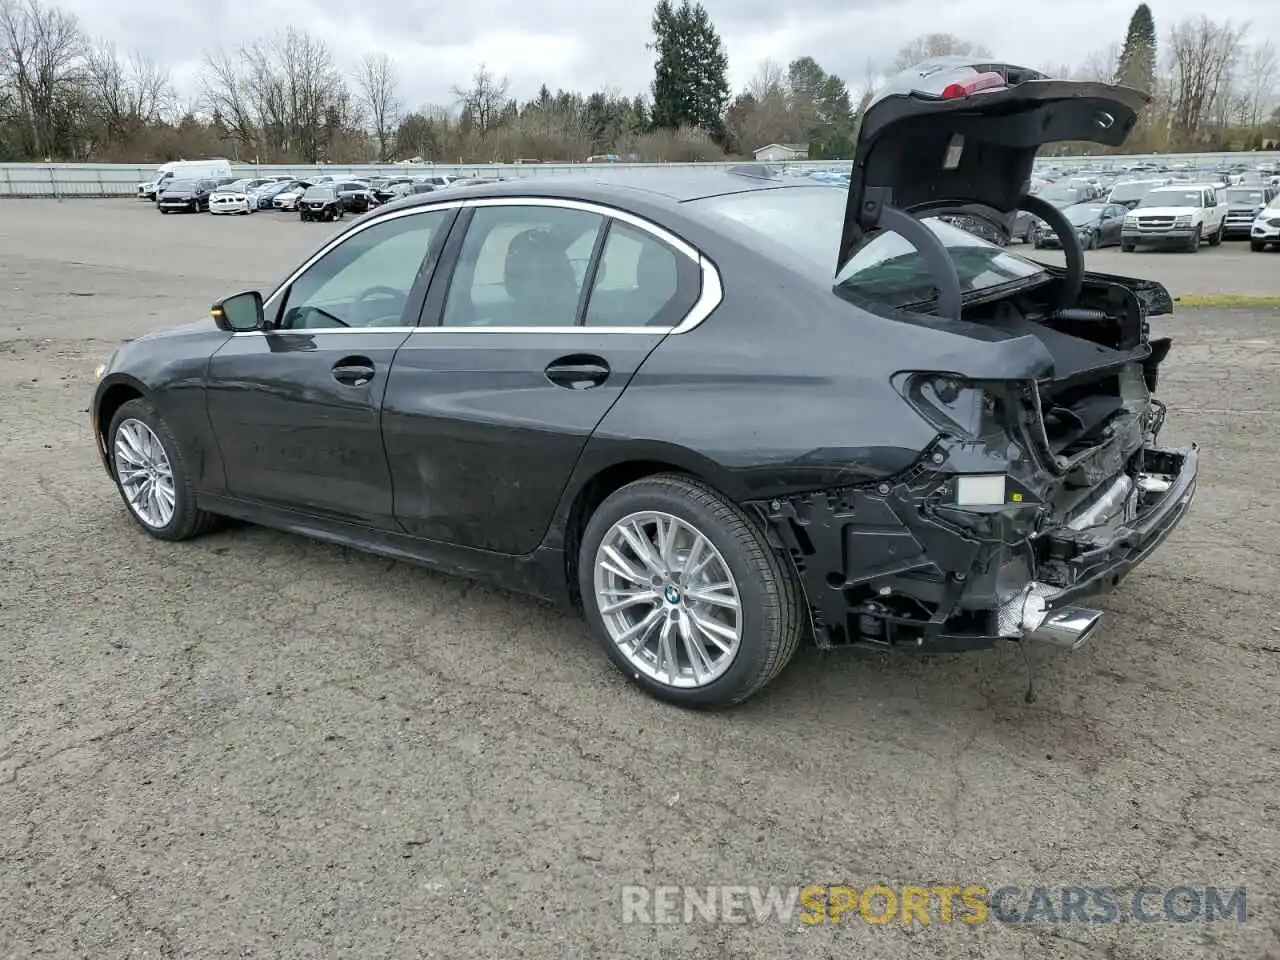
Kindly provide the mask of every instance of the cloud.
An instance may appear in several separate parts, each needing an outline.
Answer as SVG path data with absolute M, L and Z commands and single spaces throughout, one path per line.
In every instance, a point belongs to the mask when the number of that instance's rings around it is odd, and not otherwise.
M 452 102 L 451 87 L 464 85 L 479 64 L 510 80 L 512 96 L 530 98 L 541 84 L 585 91 L 610 87 L 632 94 L 648 90 L 654 57 L 649 49 L 651 5 L 625 0 L 457 0 L 446 4 L 381 0 L 216 0 L 207 3 L 167 5 L 139 0 L 63 0 L 59 5 L 77 15 L 88 32 L 143 51 L 172 68 L 175 81 L 186 96 L 197 93 L 201 56 L 206 49 L 237 46 L 292 24 L 325 41 L 348 71 L 369 51 L 385 51 L 395 59 L 401 79 L 401 96 L 409 105 Z M 734 88 L 744 85 L 766 57 L 782 64 L 807 54 L 857 89 L 870 71 L 882 70 L 899 47 L 921 32 L 948 32 L 983 43 L 1002 59 L 1044 69 L 1083 60 L 1088 54 L 1122 38 L 1133 6 L 1108 0 L 973 0 L 949 5 L 930 0 L 857 0 L 836 6 L 823 0 L 798 0 L 786 6 L 767 0 L 704 0 L 726 45 Z M 1251 22 L 1250 40 L 1280 39 L 1276 0 L 1216 0 L 1211 11 L 1215 19 Z M 1204 12 L 1202 0 L 1153 0 L 1152 6 L 1161 35 L 1175 22 Z

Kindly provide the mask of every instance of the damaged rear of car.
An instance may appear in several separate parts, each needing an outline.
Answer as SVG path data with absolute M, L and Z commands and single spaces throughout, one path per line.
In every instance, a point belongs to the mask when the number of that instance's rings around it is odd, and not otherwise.
M 1102 615 L 1083 601 L 1113 587 L 1169 534 L 1190 505 L 1196 488 L 1197 451 L 1161 449 L 1157 444 L 1165 409 L 1154 395 L 1170 340 L 1152 337 L 1149 317 L 1173 312 L 1168 291 L 1154 282 L 1087 272 L 1077 231 L 1053 205 L 1029 193 L 1032 164 L 1039 147 L 1059 140 L 1121 145 L 1148 97 L 1116 85 L 1060 81 L 1017 66 L 952 57 L 928 62 L 898 77 L 865 111 L 847 196 L 834 293 L 852 306 L 926 332 L 945 331 L 972 345 L 940 353 L 921 348 L 919 363 L 886 373 L 903 405 L 932 427 L 933 439 L 908 468 L 877 482 L 758 501 L 751 504 L 799 571 L 820 647 L 854 645 L 940 651 L 980 649 L 1004 639 L 1047 643 L 1074 650 L 1090 636 Z M 937 218 L 958 212 L 1002 225 L 1020 210 L 1041 218 L 1056 233 L 1065 253 L 1066 267 L 1033 264 L 944 225 Z

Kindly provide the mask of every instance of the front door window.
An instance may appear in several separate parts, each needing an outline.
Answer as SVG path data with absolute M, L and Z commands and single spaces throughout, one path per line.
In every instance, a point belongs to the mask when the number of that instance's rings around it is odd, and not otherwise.
M 416 319 L 403 316 L 416 282 L 427 263 L 427 254 L 434 239 L 453 214 L 453 210 L 436 210 L 386 220 L 359 231 L 326 254 L 292 283 L 284 298 L 279 315 L 279 330 L 377 327 L 415 325 Z

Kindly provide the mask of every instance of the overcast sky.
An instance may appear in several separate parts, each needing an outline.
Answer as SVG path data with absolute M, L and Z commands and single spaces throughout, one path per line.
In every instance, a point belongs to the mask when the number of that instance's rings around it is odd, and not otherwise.
M 203 3 L 158 3 L 139 0 L 63 0 L 57 5 L 74 12 L 91 35 L 111 38 L 123 47 L 136 47 L 169 65 L 181 93 L 194 96 L 203 50 L 221 45 L 234 48 L 269 31 L 273 25 L 302 27 L 327 42 L 345 67 L 372 50 L 387 51 L 396 61 L 401 76 L 401 96 L 407 106 L 451 102 L 450 87 L 464 84 L 479 63 L 510 79 L 510 93 L 524 100 L 534 94 L 541 83 L 583 91 L 612 87 L 631 94 L 647 91 L 652 75 L 652 53 L 646 49 L 652 5 L 645 0 L 434 0 L 209 0 Z M 1041 69 L 1083 60 L 1091 52 L 1122 38 L 1134 4 L 1115 0 L 969 0 L 949 4 L 931 0 L 792 0 L 704 0 L 727 48 L 734 89 L 746 83 L 766 57 L 784 63 L 798 56 L 812 55 L 826 70 L 840 74 L 854 91 L 863 84 L 868 62 L 883 63 L 904 43 L 921 32 L 948 32 L 983 43 L 1002 59 Z M 1210 12 L 1217 20 L 1252 21 L 1251 37 L 1269 37 L 1280 46 L 1280 0 L 1150 0 L 1160 34 L 1179 19 Z

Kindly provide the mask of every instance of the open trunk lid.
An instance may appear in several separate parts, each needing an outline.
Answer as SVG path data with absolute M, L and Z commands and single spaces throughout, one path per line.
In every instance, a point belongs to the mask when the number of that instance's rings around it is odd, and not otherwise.
M 1013 215 L 1030 193 L 1032 167 L 1039 148 L 1053 142 L 1084 141 L 1109 146 L 1122 146 L 1150 97 L 1139 90 L 1112 84 L 1058 80 L 1024 67 L 959 55 L 931 59 L 897 75 L 871 100 L 862 117 L 849 186 L 837 270 L 871 232 L 899 227 L 880 215 L 886 206 L 915 217 L 944 212 L 965 212 L 1002 221 Z

